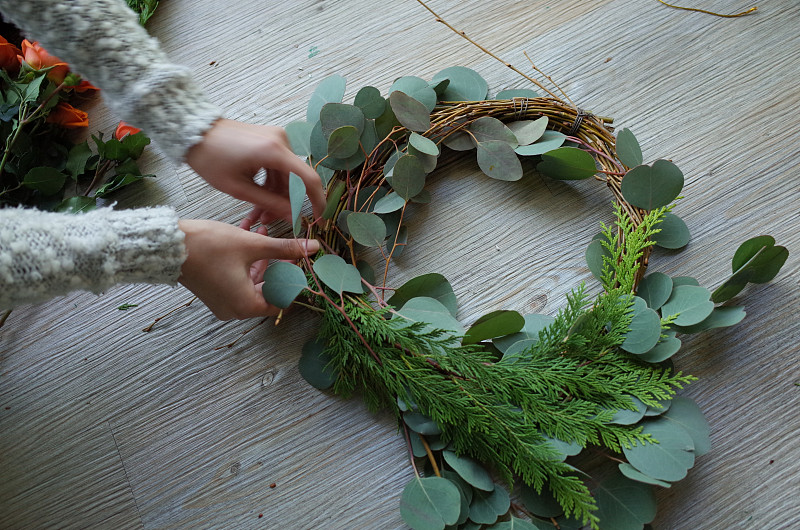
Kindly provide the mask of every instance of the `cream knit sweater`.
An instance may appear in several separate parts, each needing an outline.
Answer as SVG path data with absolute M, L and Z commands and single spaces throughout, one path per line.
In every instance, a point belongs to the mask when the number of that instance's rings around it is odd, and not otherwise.
M 107 104 L 124 120 L 144 130 L 174 161 L 181 161 L 187 151 L 221 115 L 221 111 L 209 102 L 192 80 L 188 69 L 170 63 L 156 41 L 148 35 L 122 0 L 0 0 L 0 12 L 53 54 L 68 62 L 72 69 L 100 87 Z M 176 283 L 185 256 L 184 235 L 178 227 L 176 214 L 166 207 L 130 211 L 101 210 L 85 214 L 73 215 L 18 209 L 0 210 L 0 310 L 24 303 L 38 302 L 76 290 L 99 292 L 116 283 Z

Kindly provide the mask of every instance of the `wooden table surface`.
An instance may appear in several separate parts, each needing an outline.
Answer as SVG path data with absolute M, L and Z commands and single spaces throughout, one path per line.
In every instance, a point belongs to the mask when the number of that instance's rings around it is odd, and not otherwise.
M 141 331 L 157 317 L 192 298 L 186 289 L 137 285 L 116 287 L 101 296 L 74 294 L 42 305 L 15 309 L 0 334 L 0 528 L 185 528 L 402 529 L 397 503 L 411 473 L 404 444 L 390 416 L 369 414 L 358 400 L 345 401 L 307 386 L 296 369 L 299 349 L 319 325 L 314 315 L 296 310 L 279 326 L 261 325 L 230 349 L 219 350 L 258 321 L 219 323 L 199 302 L 172 314 L 147 333 Z M 542 1 L 431 0 L 432 7 L 492 51 L 527 71 L 524 50 L 583 107 L 631 128 L 641 141 L 646 159 L 671 158 L 686 174 L 685 197 L 675 209 L 688 223 L 694 238 L 683 252 L 656 252 L 650 270 L 695 277 L 712 289 L 727 277 L 735 245 L 750 237 L 768 232 L 791 251 L 789 260 L 772 284 L 752 286 L 736 299 L 749 313 L 740 325 L 689 338 L 675 362 L 701 379 L 683 392 L 697 401 L 711 424 L 713 448 L 681 482 L 660 492 L 656 529 L 800 529 L 800 376 L 798 296 L 800 177 L 800 4 L 794 0 L 764 1 L 754 15 L 730 20 L 670 9 L 653 0 Z M 210 96 L 232 118 L 279 126 L 303 117 L 315 84 L 332 73 L 348 78 L 347 101 L 365 84 L 386 90 L 396 77 L 413 74 L 428 79 L 445 67 L 464 64 L 482 73 L 492 92 L 530 85 L 439 24 L 414 0 L 286 1 L 164 0 L 149 28 L 176 62 L 191 66 Z M 466 324 L 490 310 L 502 308 L 553 314 L 564 304 L 564 293 L 584 279 L 595 288 L 582 255 L 600 221 L 611 221 L 610 194 L 595 181 L 565 183 L 544 179 L 528 163 L 524 180 L 512 184 L 484 178 L 471 156 L 447 157 L 431 181 L 434 206 L 416 208 L 407 250 L 391 272 L 395 283 L 424 272 L 445 272 L 461 301 L 459 317 Z M 186 167 L 173 167 L 154 151 L 145 168 L 159 175 L 125 196 L 123 205 L 170 204 L 184 216 L 239 221 L 248 207 L 210 188 Z M 751 1 L 686 0 L 692 6 L 730 13 L 751 7 Z M 117 120 L 99 105 L 93 114 L 97 128 L 109 129 Z M 116 308 L 125 302 L 139 306 L 125 312 Z

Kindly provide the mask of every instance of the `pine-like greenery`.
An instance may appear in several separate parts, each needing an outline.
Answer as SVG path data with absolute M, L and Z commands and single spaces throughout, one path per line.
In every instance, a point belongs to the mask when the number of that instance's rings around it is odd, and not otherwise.
M 607 261 L 603 281 L 606 291 L 590 303 L 582 285 L 568 296 L 567 307 L 560 311 L 554 322 L 540 333 L 538 341 L 513 361 L 498 361 L 479 345 L 461 346 L 459 338 L 397 315 L 391 308 L 376 309 L 362 298 L 346 299 L 343 309 L 352 323 L 348 323 L 340 310 L 327 304 L 320 334 L 338 377 L 333 390 L 346 397 L 358 392 L 372 410 L 391 409 L 400 418 L 397 396 L 415 405 L 418 411 L 436 422 L 442 431 L 441 438 L 459 454 L 467 454 L 493 467 L 509 483 L 515 474 L 539 492 L 546 484 L 567 514 L 597 526 L 596 505 L 590 491 L 573 467 L 561 461 L 545 436 L 585 446 L 593 443 L 619 452 L 622 446 L 654 442 L 637 427 L 609 424 L 616 410 L 633 408 L 632 395 L 648 406 L 669 398 L 693 377 L 641 362 L 619 348 L 630 325 L 631 296 L 638 260 L 666 210 L 654 210 L 636 230 L 622 211 L 617 209 L 619 234 L 606 227 L 606 236 L 613 257 Z

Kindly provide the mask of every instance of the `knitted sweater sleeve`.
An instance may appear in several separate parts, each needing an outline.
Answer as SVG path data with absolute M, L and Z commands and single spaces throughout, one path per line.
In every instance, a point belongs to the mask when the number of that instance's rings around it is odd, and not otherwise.
M 64 214 L 25 209 L 0 209 L 0 310 L 27 303 L 36 303 L 77 290 L 89 290 L 98 293 L 117 283 L 176 283 L 185 257 L 184 234 L 179 228 L 176 213 L 167 207 L 117 211 L 109 209 L 100 209 L 83 214 Z
M 173 161 L 182 161 L 188 149 L 199 141 L 213 122 L 221 116 L 221 110 L 210 103 L 192 79 L 188 69 L 171 63 L 161 50 L 156 39 L 150 37 L 138 23 L 136 15 L 120 0 L 0 0 L 0 12 L 44 46 L 50 53 L 69 63 L 74 70 L 101 88 L 107 104 L 125 121 L 144 130 Z

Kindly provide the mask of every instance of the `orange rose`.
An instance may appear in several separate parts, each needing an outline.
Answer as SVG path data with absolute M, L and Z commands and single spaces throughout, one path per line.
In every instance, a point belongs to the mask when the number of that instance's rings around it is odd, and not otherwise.
M 136 128 L 128 124 L 123 121 L 121 121 L 116 129 L 114 133 L 114 138 L 121 141 L 125 137 L 129 135 L 134 135 L 141 131 L 141 129 Z
M 15 76 L 19 69 L 19 64 L 17 57 L 21 52 L 18 48 L 1 36 L 0 37 L 0 67 Z
M 81 80 L 81 82 L 77 85 L 71 88 L 77 93 L 85 93 L 87 92 L 92 93 L 100 90 L 99 88 L 93 85 L 87 80 Z
M 18 57 L 20 61 L 24 61 L 32 68 L 37 70 L 49 67 L 53 67 L 47 74 L 48 79 L 58 84 L 62 83 L 69 70 L 68 64 L 51 55 L 36 42 L 31 43 L 26 38 L 22 43 L 22 55 Z
M 86 112 L 76 108 L 69 104 L 62 101 L 55 107 L 51 110 L 46 119 L 47 122 L 56 124 L 68 129 L 86 127 L 88 126 L 88 115 Z

